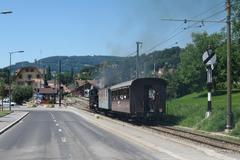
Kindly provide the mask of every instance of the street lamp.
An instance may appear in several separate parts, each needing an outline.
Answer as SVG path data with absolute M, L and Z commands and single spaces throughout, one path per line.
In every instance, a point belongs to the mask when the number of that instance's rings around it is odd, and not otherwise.
M 14 52 L 9 52 L 10 58 L 9 72 L 9 111 L 11 111 L 11 60 L 12 54 L 17 53 L 22 53 L 25 51 L 12 51 Z

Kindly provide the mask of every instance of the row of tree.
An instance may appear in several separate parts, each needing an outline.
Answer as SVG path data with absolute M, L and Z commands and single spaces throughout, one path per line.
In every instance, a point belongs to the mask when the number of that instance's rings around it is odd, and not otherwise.
M 68 71 L 69 72 L 58 73 L 54 76 L 52 75 L 51 68 L 49 65 L 46 69 L 46 73 L 44 75 L 44 82 L 47 87 L 47 81 L 49 80 L 53 80 L 53 79 L 57 81 L 58 81 L 60 77 L 62 79 L 60 80 L 62 84 L 67 85 L 71 85 L 69 84 L 74 83 L 74 81 L 75 77 L 73 68 L 71 68 L 70 72 Z

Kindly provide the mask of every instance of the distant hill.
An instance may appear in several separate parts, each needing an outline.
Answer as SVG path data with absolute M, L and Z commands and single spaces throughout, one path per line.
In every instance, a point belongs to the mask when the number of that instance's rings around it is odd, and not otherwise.
M 51 67 L 51 71 L 58 71 L 58 67 L 59 61 L 60 59 L 62 63 L 62 70 L 63 72 L 70 71 L 72 67 L 76 73 L 77 72 L 78 72 L 85 67 L 90 66 L 94 66 L 102 63 L 106 61 L 117 61 L 126 59 L 125 57 L 107 56 L 51 56 L 53 57 L 49 57 L 41 59 L 32 63 L 30 62 L 25 61 L 16 63 L 12 65 L 12 70 L 14 71 L 22 67 L 29 66 L 36 66 L 41 67 L 41 68 L 50 66 Z
M 119 66 L 123 66 L 120 68 L 128 67 L 122 70 L 125 72 L 130 69 L 132 71 L 128 71 L 133 73 L 136 67 L 136 62 L 135 57 L 128 57 L 106 56 L 54 56 L 50 57 L 47 57 L 31 63 L 26 61 L 20 62 L 17 63 L 12 65 L 12 71 L 14 71 L 22 67 L 31 66 L 36 66 L 41 68 L 45 67 L 46 69 L 49 65 L 51 67 L 51 71 L 56 72 L 58 71 L 59 60 L 61 60 L 62 64 L 62 72 L 72 71 L 71 70 L 72 67 L 75 73 L 77 73 L 84 68 L 93 66 L 95 67 L 99 67 L 99 64 L 103 64 L 105 62 L 111 62 L 111 64 L 116 64 Z M 176 68 L 176 67 L 180 61 L 180 56 L 181 49 L 178 47 L 172 47 L 172 48 L 161 50 L 163 51 L 155 51 L 149 54 L 142 54 L 139 58 L 140 70 L 152 70 L 153 66 L 154 64 L 156 68 L 156 70 L 163 67 L 172 68 Z

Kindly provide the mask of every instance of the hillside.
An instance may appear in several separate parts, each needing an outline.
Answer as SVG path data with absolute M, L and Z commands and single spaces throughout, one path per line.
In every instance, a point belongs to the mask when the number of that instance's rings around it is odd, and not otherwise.
M 51 71 L 58 71 L 58 64 L 60 59 L 62 62 L 62 72 L 71 71 L 71 68 L 73 68 L 74 72 L 77 73 L 84 68 L 89 67 L 96 66 L 94 67 L 99 67 L 99 64 L 103 64 L 105 62 L 109 62 L 114 65 L 115 64 L 121 65 L 122 64 L 127 62 L 131 66 L 129 66 L 134 72 L 136 65 L 136 61 L 134 56 L 132 57 L 128 57 L 106 56 L 53 56 L 51 57 L 47 57 L 31 63 L 26 61 L 20 62 L 12 65 L 12 70 L 16 70 L 22 67 L 28 66 L 32 66 L 45 67 L 49 66 L 51 67 Z M 156 68 L 160 68 L 164 66 L 166 66 L 172 68 L 176 68 L 176 67 L 180 60 L 179 61 L 180 48 L 178 47 L 174 47 L 172 48 L 167 49 L 160 51 L 155 51 L 147 55 L 146 54 L 142 54 L 139 59 L 140 67 L 142 70 L 149 68 L 149 70 L 153 68 L 153 63 L 157 64 L 156 65 Z
M 12 69 L 15 70 L 25 66 L 34 66 L 45 67 L 50 66 L 52 71 L 58 71 L 58 65 L 60 59 L 62 62 L 62 72 L 69 71 L 73 68 L 75 72 L 79 72 L 82 69 L 87 66 L 94 66 L 102 63 L 106 61 L 117 61 L 126 59 L 124 57 L 108 56 L 51 56 L 53 57 L 48 57 L 44 58 L 32 63 L 30 62 L 25 62 L 27 61 L 17 63 L 14 65 L 12 65 Z
M 167 114 L 170 116 L 167 123 L 175 125 L 180 125 L 188 127 L 194 127 L 192 128 L 208 131 L 217 131 L 219 132 L 224 131 L 226 124 L 226 117 L 227 111 L 226 107 L 227 101 L 226 91 L 216 91 L 212 99 L 212 114 L 211 118 L 205 119 L 205 115 L 207 108 L 207 92 L 193 93 L 171 101 L 168 101 L 167 106 Z M 235 125 L 232 134 L 240 136 L 240 107 L 239 109 L 240 103 L 240 91 L 234 91 L 232 97 L 232 105 L 234 117 L 234 123 Z

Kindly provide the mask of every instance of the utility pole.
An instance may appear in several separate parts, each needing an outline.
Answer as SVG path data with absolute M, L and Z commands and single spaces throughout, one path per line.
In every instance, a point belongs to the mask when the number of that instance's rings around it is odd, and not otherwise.
M 137 46 L 137 50 L 136 63 L 136 78 L 139 78 L 139 70 L 140 72 L 139 65 L 139 48 L 141 44 L 142 46 L 142 42 L 138 42 L 140 41 L 136 42 Z
M 231 51 L 231 0 L 227 0 L 226 9 L 227 7 L 227 122 L 226 129 L 232 129 L 233 120 L 232 105 L 232 98 L 231 94 L 232 90 L 232 78 L 231 71 L 232 73 Z
M 10 61 L 8 62 L 10 62 L 9 69 L 9 111 L 11 111 L 11 99 L 12 95 L 11 90 L 12 81 L 11 74 L 11 64 L 12 54 L 18 53 L 22 53 L 25 51 L 12 51 L 14 52 L 9 52 L 10 57 Z
M 62 99 L 61 95 L 62 97 L 61 90 L 61 60 L 59 60 L 59 77 L 58 82 L 59 86 L 58 90 L 59 88 L 59 106 L 61 106 L 61 97 Z
M 9 52 L 10 56 L 10 60 L 9 71 L 9 111 L 11 111 L 11 99 L 12 101 L 11 96 L 11 85 L 12 81 L 11 74 L 11 60 L 12 56 L 11 58 L 12 54 L 10 53 Z

